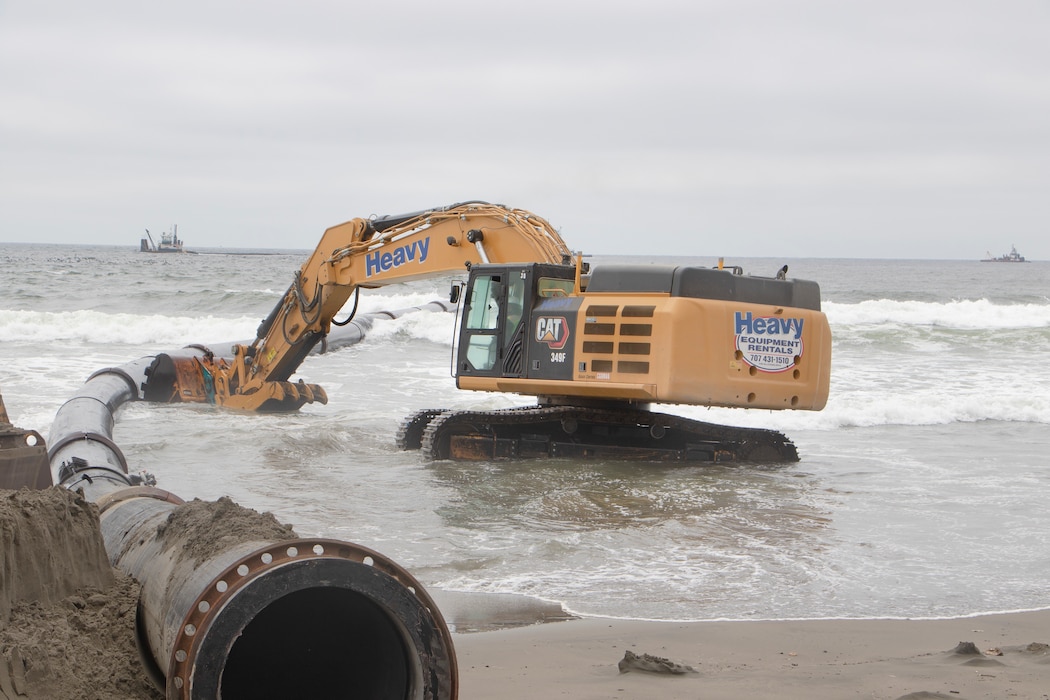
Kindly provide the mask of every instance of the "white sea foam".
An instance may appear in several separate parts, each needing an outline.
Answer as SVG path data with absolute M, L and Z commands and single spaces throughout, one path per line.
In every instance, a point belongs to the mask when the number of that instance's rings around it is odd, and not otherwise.
M 851 304 L 825 302 L 822 306 L 834 333 L 835 326 L 846 325 L 899 325 L 932 326 L 965 329 L 1050 328 L 1050 305 L 1028 304 L 995 304 L 985 299 L 942 302 L 902 301 L 878 299 Z
M 419 339 L 446 346 L 452 346 L 455 319 L 454 314 L 437 312 L 423 312 L 407 314 L 396 319 L 385 319 L 381 317 L 377 317 L 369 334 L 369 341 L 376 342 L 381 340 L 402 339 Z
M 0 310 L 0 342 L 27 342 L 78 341 L 90 343 L 139 345 L 158 344 L 179 346 L 191 342 L 209 343 L 254 336 L 260 319 L 253 317 L 226 318 L 211 316 L 195 317 L 152 314 L 106 313 L 88 310 L 55 312 L 19 311 Z
M 386 290 L 382 293 L 376 293 L 371 290 L 363 290 L 358 305 L 358 312 L 371 312 L 398 309 L 424 305 L 430 302 L 442 299 L 443 296 L 432 291 L 416 292 L 390 292 Z M 353 305 L 352 299 L 344 306 L 344 310 L 348 312 Z
M 1050 398 L 1044 393 L 991 388 L 986 392 L 972 391 L 964 395 L 928 391 L 907 393 L 858 391 L 848 393 L 836 390 L 834 385 L 827 406 L 820 412 L 798 411 L 768 411 L 688 406 L 671 406 L 662 410 L 704 421 L 745 427 L 770 428 L 790 433 L 799 430 L 831 430 L 850 427 L 870 427 L 884 425 L 944 425 L 954 423 L 970 423 L 987 420 L 1028 422 L 1050 424 Z

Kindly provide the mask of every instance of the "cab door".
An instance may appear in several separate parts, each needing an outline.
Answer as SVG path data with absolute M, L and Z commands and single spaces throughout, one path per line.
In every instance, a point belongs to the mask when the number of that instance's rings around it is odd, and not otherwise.
M 463 312 L 457 363 L 457 374 L 493 376 L 500 360 L 500 343 L 506 297 L 504 284 L 505 270 L 493 270 L 472 275 L 468 288 Z
M 530 275 L 525 268 L 486 268 L 473 271 L 466 291 L 457 358 L 456 373 L 460 375 L 485 376 L 521 376 L 523 337 L 523 316 L 526 291 Z

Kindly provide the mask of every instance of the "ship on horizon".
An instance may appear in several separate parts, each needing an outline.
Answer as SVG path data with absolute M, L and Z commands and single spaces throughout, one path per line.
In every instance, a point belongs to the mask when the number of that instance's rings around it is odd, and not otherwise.
M 167 253 L 180 253 L 185 252 L 183 246 L 183 241 L 177 237 L 177 225 L 173 225 L 171 232 L 165 232 L 161 234 L 159 244 L 155 244 L 148 229 L 146 229 L 146 238 L 140 239 L 140 252 Z
M 983 262 L 1008 262 L 1012 263 L 1017 262 L 1028 262 L 1025 257 L 1019 254 L 1015 246 L 1011 246 L 1011 253 L 996 257 L 989 252 L 986 253 L 987 257 L 981 261 Z

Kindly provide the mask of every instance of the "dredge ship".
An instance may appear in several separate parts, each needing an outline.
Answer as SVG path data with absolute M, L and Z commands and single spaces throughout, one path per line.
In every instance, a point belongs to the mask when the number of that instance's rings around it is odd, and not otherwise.
M 155 244 L 150 234 L 148 229 L 146 229 L 146 238 L 140 239 L 140 252 L 163 253 L 184 253 L 183 242 L 177 235 L 177 225 L 169 232 L 165 232 L 161 234 L 159 244 Z
M 1025 257 L 1020 255 L 1017 250 L 1013 245 L 1011 248 L 1011 252 L 997 257 L 988 252 L 986 258 L 981 260 L 983 262 L 996 262 L 1019 263 L 1028 262 Z

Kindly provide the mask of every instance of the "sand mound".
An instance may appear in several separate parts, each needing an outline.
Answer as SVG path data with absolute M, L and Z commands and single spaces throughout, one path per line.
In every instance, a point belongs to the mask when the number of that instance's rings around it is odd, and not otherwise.
M 176 533 L 177 541 L 185 544 L 180 556 L 197 561 L 202 561 L 240 543 L 249 542 L 273 542 L 293 539 L 297 537 L 291 525 L 280 523 L 272 513 L 263 513 L 241 506 L 228 497 L 221 497 L 216 501 L 204 501 L 194 499 L 173 510 L 165 522 L 158 527 L 158 533 L 163 537 L 167 533 Z
M 150 683 L 135 645 L 135 614 L 139 592 L 136 581 L 110 568 L 99 528 L 97 508 L 78 495 L 60 487 L 38 491 L 0 491 L 0 700 L 27 698 L 106 700 L 164 697 Z
M 107 588 L 113 584 L 114 578 L 99 528 L 97 508 L 75 493 L 63 488 L 41 490 L 0 491 L 0 582 L 0 621 L 7 618 L 14 603 L 21 601 L 38 601 L 45 605 L 63 599 L 82 587 Z

